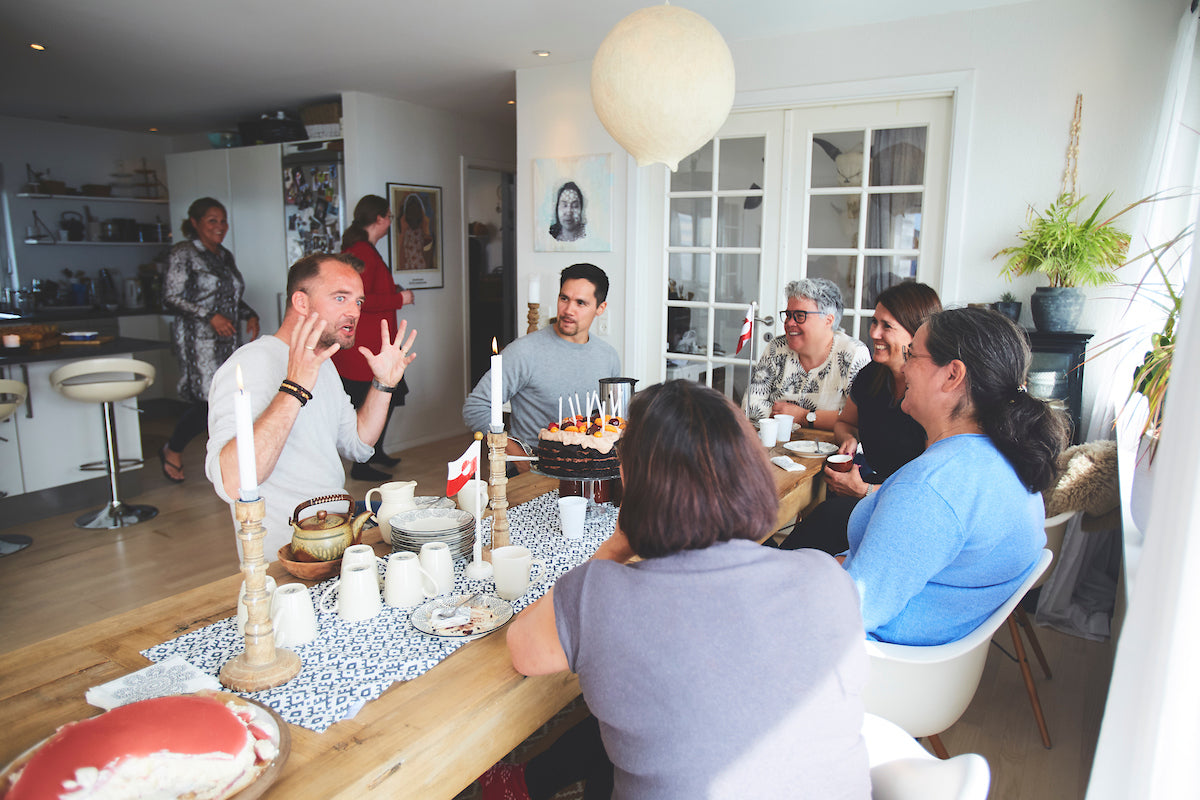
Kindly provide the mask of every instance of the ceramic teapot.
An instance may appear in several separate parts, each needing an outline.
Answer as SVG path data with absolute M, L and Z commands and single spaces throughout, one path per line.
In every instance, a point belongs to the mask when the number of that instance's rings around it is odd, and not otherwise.
M 417 483 L 413 481 L 391 481 L 371 489 L 366 493 L 365 500 L 366 508 L 370 511 L 372 494 L 376 493 L 380 495 L 381 500 L 379 509 L 374 514 L 384 541 L 390 543 L 391 528 L 389 519 L 397 513 L 415 508 L 414 493 Z
M 292 548 L 293 558 L 297 560 L 330 561 L 340 558 L 347 547 L 360 541 L 363 527 L 372 514 L 368 512 L 353 516 L 354 500 L 349 494 L 331 494 L 307 500 L 296 507 L 289 522 L 293 527 Z M 349 507 L 345 514 L 331 512 L 320 508 L 315 515 L 300 519 L 300 512 L 311 506 L 340 501 L 346 501 Z

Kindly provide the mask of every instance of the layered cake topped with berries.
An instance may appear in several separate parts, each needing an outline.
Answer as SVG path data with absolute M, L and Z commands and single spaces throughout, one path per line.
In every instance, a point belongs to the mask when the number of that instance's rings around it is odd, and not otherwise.
M 183 798 L 205 800 L 231 797 L 258 777 L 279 753 L 271 735 L 256 718 L 256 710 L 238 697 L 214 694 L 207 696 L 176 696 L 156 698 L 117 707 L 97 717 L 64 725 L 11 776 L 12 783 L 0 795 L 6 800 L 65 798 L 69 800 L 141 798 Z
M 619 417 L 595 413 L 589 419 L 582 416 L 570 417 L 549 425 L 539 432 L 537 470 L 549 476 L 567 480 L 601 480 L 619 477 L 619 462 L 616 447 L 625 427 L 625 420 Z

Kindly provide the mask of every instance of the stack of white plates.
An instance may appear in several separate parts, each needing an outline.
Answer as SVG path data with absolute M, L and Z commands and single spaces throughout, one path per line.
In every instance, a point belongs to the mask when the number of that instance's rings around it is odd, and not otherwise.
M 427 508 L 399 512 L 390 518 L 391 532 L 391 543 L 394 550 L 406 550 L 418 552 L 423 544 L 438 541 L 445 542 L 449 547 L 453 558 L 457 559 L 471 554 L 474 540 L 475 517 L 468 512 L 453 508 Z

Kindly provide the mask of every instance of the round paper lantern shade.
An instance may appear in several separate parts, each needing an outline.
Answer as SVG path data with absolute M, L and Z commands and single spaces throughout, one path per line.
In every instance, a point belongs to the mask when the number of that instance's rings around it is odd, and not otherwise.
M 679 161 L 708 142 L 726 120 L 732 105 L 735 87 L 733 58 L 720 33 L 706 20 L 695 12 L 675 6 L 665 5 L 640 9 L 621 20 L 602 42 L 593 61 L 591 77 L 592 101 L 597 114 L 609 134 L 643 166 L 658 162 L 666 164 L 674 172 Z

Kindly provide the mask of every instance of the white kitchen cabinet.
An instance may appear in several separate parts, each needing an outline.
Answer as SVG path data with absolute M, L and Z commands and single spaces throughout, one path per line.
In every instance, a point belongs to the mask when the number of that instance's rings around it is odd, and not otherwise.
M 97 403 L 86 403 L 67 399 L 52 388 L 48 377 L 55 369 L 76 359 L 28 364 L 28 395 L 26 408 L 32 408 L 32 417 L 23 408 L 10 418 L 15 421 L 24 492 L 33 492 L 102 476 L 104 471 L 84 471 L 79 468 L 82 463 L 105 461 L 106 447 L 101 405 Z M 119 454 L 122 459 L 141 459 L 140 426 L 135 397 L 115 404 Z M 131 357 L 128 353 L 112 357 Z
M 167 180 L 172 220 L 176 227 L 182 222 L 191 203 L 201 197 L 213 197 L 225 205 L 230 225 L 224 244 L 232 253 L 246 283 L 245 301 L 259 313 L 263 333 L 272 333 L 280 323 L 275 308 L 275 294 L 284 290 L 288 265 L 285 242 L 281 150 L 279 143 L 255 146 L 172 154 L 167 156 Z
M 0 438 L 8 441 L 0 441 L 0 497 L 6 497 L 18 495 L 24 493 L 16 421 L 12 417 L 0 422 Z M 15 414 L 23 413 L 23 406 L 18 408 Z

